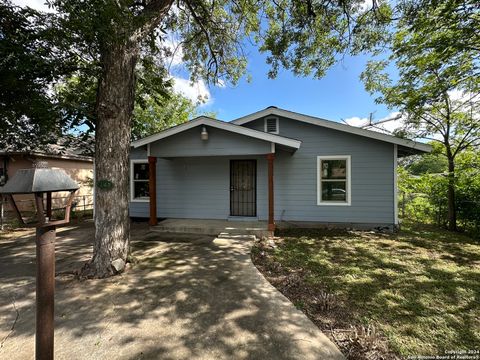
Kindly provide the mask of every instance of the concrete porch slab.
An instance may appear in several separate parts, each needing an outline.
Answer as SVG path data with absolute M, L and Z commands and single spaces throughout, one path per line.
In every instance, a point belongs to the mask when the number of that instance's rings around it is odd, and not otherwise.
M 268 228 L 266 221 L 246 221 L 242 219 L 242 221 L 207 219 L 178 219 L 170 218 L 159 222 L 158 225 L 151 227 L 151 231 L 174 233 L 183 233 L 202 234 L 223 237 L 230 237 L 249 236 L 253 235 L 260 238 L 267 237 L 272 235 Z

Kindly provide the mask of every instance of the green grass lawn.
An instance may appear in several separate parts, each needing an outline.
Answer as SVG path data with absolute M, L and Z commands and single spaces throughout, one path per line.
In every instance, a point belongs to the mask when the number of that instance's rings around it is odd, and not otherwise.
M 440 354 L 450 350 L 464 350 L 480 349 L 480 244 L 465 236 L 425 226 L 406 225 L 399 234 L 379 234 L 368 232 L 286 230 L 279 235 L 282 239 L 275 250 L 266 250 L 270 262 L 279 263 L 282 268 L 292 272 L 301 271 L 304 286 L 314 289 L 323 289 L 337 298 L 342 305 L 343 314 L 348 320 L 342 319 L 342 323 L 373 325 L 385 335 L 389 350 L 402 356 Z

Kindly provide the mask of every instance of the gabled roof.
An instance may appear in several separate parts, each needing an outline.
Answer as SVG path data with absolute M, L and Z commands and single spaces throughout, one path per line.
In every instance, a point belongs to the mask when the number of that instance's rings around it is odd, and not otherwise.
M 300 121 L 311 124 L 327 128 L 345 132 L 399 145 L 411 149 L 417 150 L 423 152 L 431 152 L 432 148 L 430 145 L 405 139 L 400 138 L 393 136 L 344 124 L 320 118 L 302 114 L 274 107 L 269 107 L 265 109 L 234 120 L 230 123 L 237 125 L 243 125 L 249 122 L 268 116 L 278 116 Z
M 235 133 L 262 140 L 270 142 L 292 148 L 297 149 L 301 146 L 301 141 L 285 137 L 251 129 L 242 126 L 202 116 L 181 124 L 170 128 L 155 134 L 132 142 L 131 145 L 136 148 L 156 141 L 179 133 L 198 126 L 208 126 Z

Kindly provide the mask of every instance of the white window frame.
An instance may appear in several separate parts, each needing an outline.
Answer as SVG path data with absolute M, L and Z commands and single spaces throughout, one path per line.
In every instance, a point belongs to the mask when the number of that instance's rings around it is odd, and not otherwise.
M 148 164 L 148 159 L 136 159 L 134 160 L 130 160 L 130 201 L 133 202 L 149 202 L 151 198 L 135 198 L 134 195 L 134 168 L 134 164 L 140 164 L 145 163 L 143 164 Z
M 264 118 L 264 132 L 271 134 L 279 134 L 279 118 L 276 116 L 268 116 Z M 268 132 L 267 129 L 267 121 L 272 119 L 276 120 L 276 131 L 274 132 Z
M 324 156 L 317 156 L 317 206 L 323 206 L 325 205 L 330 206 L 351 206 L 351 155 L 326 155 Z M 322 190 L 321 165 L 321 160 L 346 160 L 346 169 L 347 173 L 346 178 L 346 185 L 347 197 L 345 202 L 341 201 L 326 201 L 321 199 Z M 324 180 L 332 181 L 332 179 L 326 179 Z M 343 179 L 341 180 L 338 181 L 344 181 Z

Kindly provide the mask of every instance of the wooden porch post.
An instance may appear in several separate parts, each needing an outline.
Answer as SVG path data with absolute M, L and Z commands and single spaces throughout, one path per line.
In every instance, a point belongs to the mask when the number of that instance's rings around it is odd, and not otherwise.
M 275 231 L 274 214 L 274 153 L 267 154 L 268 168 L 268 231 Z
M 148 156 L 149 172 L 149 193 L 150 197 L 149 206 L 150 211 L 149 222 L 149 226 L 153 226 L 157 225 L 157 215 L 156 192 L 156 164 L 157 158 L 152 156 Z

